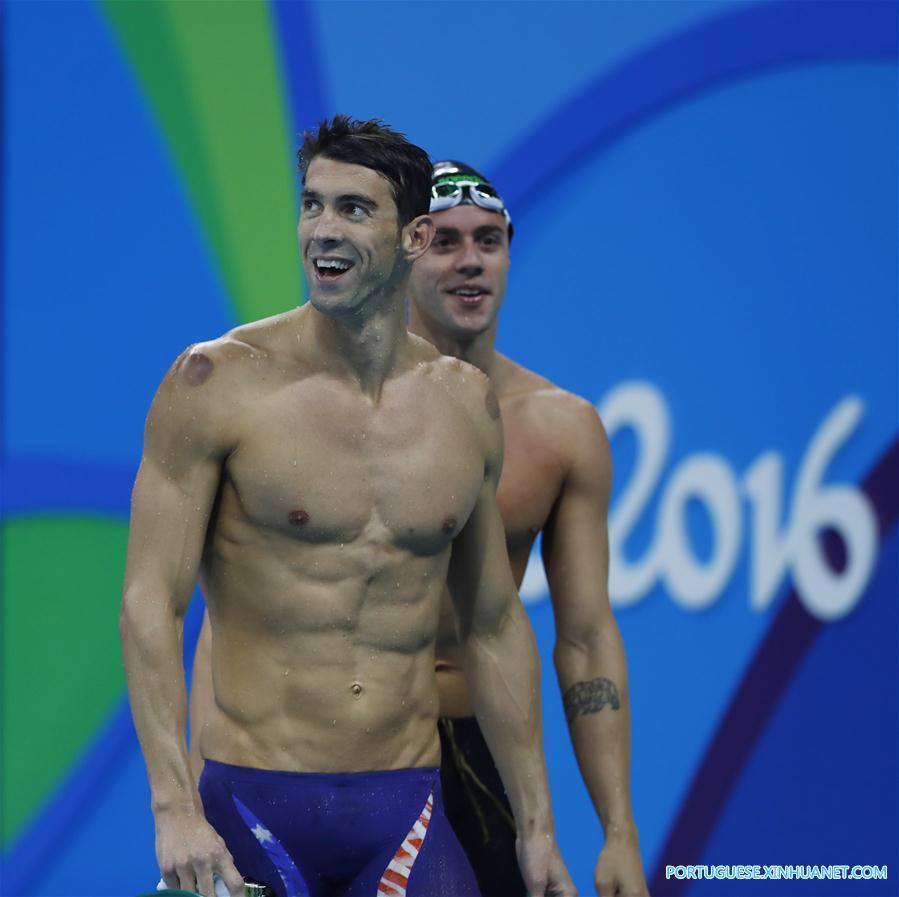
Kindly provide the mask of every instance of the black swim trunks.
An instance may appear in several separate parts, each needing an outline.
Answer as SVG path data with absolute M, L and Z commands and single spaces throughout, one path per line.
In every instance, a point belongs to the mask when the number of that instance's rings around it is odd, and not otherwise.
M 441 776 L 445 812 L 474 870 L 483 897 L 526 897 L 527 891 L 520 873 L 516 851 L 516 831 L 510 807 L 500 777 L 476 719 L 472 717 L 440 719 L 439 724 L 442 752 Z

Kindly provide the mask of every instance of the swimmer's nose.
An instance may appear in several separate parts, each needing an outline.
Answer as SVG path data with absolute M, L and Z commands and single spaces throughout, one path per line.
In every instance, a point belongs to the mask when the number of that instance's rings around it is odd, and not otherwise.
M 473 243 L 466 243 L 457 260 L 456 270 L 467 277 L 478 276 L 484 271 L 483 261 L 479 251 Z
M 343 236 L 340 219 L 327 205 L 315 219 L 312 236 L 316 244 L 323 247 L 333 248 L 343 241 Z

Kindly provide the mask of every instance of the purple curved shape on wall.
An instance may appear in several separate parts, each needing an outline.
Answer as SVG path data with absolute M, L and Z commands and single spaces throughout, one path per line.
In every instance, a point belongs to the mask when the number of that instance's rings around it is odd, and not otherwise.
M 104 791 L 107 782 L 113 781 L 137 741 L 127 697 L 122 697 L 89 746 L 73 764 L 63 784 L 52 796 L 49 801 L 24 827 L 4 853 L 4 893 L 15 895 L 29 894 L 65 839 L 65 832 L 74 828 L 94 804 L 98 791 Z
M 895 59 L 899 52 L 899 8 L 896 4 L 867 0 L 855 2 L 786 2 L 761 3 L 702 23 L 644 51 L 597 78 L 536 125 L 493 169 L 495 181 L 502 183 L 505 198 L 518 221 L 546 189 L 558 189 L 558 182 L 601 154 L 625 134 L 655 114 L 695 94 L 725 82 L 784 65 L 829 59 Z
M 701 852 L 740 774 L 784 692 L 824 625 L 805 610 L 794 589 L 790 591 L 748 665 L 695 774 L 678 813 L 671 823 L 668 837 L 659 855 L 650 886 L 651 894 L 673 897 L 682 894 L 688 885 L 687 880 L 665 879 L 665 865 L 698 865 Z M 874 507 L 882 537 L 891 531 L 899 516 L 899 442 L 897 438 L 863 480 L 861 487 Z M 825 552 L 831 564 L 837 568 L 841 547 L 826 539 Z
M 72 830 L 84 822 L 84 817 L 101 802 L 101 797 L 133 751 L 139 748 L 127 695 L 123 695 L 111 713 L 67 773 L 62 783 L 10 843 L 3 855 L 4 893 L 25 897 L 39 887 L 43 873 L 51 866 L 53 857 L 69 837 Z M 184 665 L 189 669 L 199 635 L 205 607 L 197 589 L 185 618 L 183 644 Z

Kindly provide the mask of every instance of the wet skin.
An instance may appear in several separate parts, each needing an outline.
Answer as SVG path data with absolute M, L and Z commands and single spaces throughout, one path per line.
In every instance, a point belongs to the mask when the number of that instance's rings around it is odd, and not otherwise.
M 519 832 L 519 863 L 533 893 L 572 894 L 573 889 L 556 845 L 541 743 L 537 654 L 509 569 L 495 494 L 502 461 L 502 430 L 491 408 L 489 378 L 405 331 L 405 296 L 410 264 L 426 250 L 434 229 L 427 215 L 400 226 L 389 182 L 371 169 L 316 157 L 307 170 L 298 238 L 311 299 L 303 308 L 239 328 L 219 339 L 192 347 L 177 360 L 161 385 L 148 416 L 142 462 L 135 485 L 121 618 L 123 649 L 133 714 L 150 778 L 159 865 L 167 885 L 213 895 L 212 872 L 220 870 L 233 896 L 244 887 L 225 844 L 206 821 L 185 745 L 186 702 L 180 640 L 185 612 L 198 576 L 206 596 L 212 632 L 206 708 L 198 727 L 203 756 L 233 764 L 268 769 L 340 773 L 439 764 L 434 648 L 441 595 L 450 586 L 477 713 L 506 786 Z
M 489 368 L 494 388 L 488 394 L 488 414 L 502 418 L 504 433 L 504 467 L 497 494 L 513 575 L 520 587 L 536 535 L 546 526 L 565 477 L 570 440 L 582 438 L 582 419 L 593 413 L 582 400 L 555 387 L 552 383 L 493 351 L 492 340 L 505 292 L 510 261 L 506 224 L 499 215 L 471 205 L 461 205 L 434 215 L 437 229 L 429 251 L 416 262 L 410 280 L 412 329 L 433 341 L 448 354 L 463 354 L 476 342 L 490 342 L 480 361 Z M 442 716 L 472 716 L 455 629 L 455 614 L 447 596 L 442 603 L 437 649 L 437 671 Z
M 501 356 L 497 356 L 494 377 L 504 385 L 497 401 L 504 428 L 504 450 L 503 473 L 498 487 L 497 500 L 504 527 L 510 563 L 516 586 L 521 586 L 536 536 L 547 526 L 564 480 L 566 459 L 565 439 L 579 438 L 578 419 L 587 417 L 592 409 L 578 408 L 580 400 L 555 388 L 551 383 Z M 472 711 L 455 626 L 455 614 L 448 594 L 442 601 L 436 651 L 436 664 L 441 715 L 451 717 L 472 716 Z
M 235 331 L 227 340 L 201 349 L 219 360 L 207 383 L 194 387 L 188 376 L 198 347 L 177 364 L 170 379 L 182 402 L 193 407 L 215 401 L 214 388 L 229 399 L 229 451 L 222 464 L 202 557 L 201 580 L 215 634 L 212 667 L 215 697 L 202 729 L 202 754 L 222 761 L 261 768 L 335 771 L 359 768 L 382 769 L 437 764 L 438 752 L 434 728 L 437 702 L 431 674 L 438 604 L 446 578 L 451 542 L 472 511 L 484 482 L 486 455 L 480 432 L 453 387 L 485 391 L 476 373 L 440 357 L 424 343 L 411 343 L 407 367 L 385 383 L 377 404 L 295 354 L 296 334 L 306 312 L 301 311 Z M 441 459 L 441 477 L 432 477 L 434 458 Z
M 612 472 L 608 441 L 593 405 L 494 351 L 498 316 L 505 292 L 510 259 L 506 225 L 500 216 L 472 205 L 462 205 L 433 215 L 437 230 L 431 248 L 415 263 L 410 281 L 410 329 L 438 346 L 443 353 L 469 361 L 490 375 L 497 398 L 491 410 L 500 410 L 505 434 L 503 471 L 497 494 L 513 576 L 520 587 L 537 534 L 542 532 L 542 552 L 557 630 L 553 659 L 563 697 L 570 734 L 581 771 L 606 835 L 596 867 L 594 880 L 599 894 L 647 894 L 629 792 L 629 704 L 624 647 L 609 603 L 607 517 Z M 471 717 L 473 707 L 470 681 L 466 678 L 452 603 L 444 597 L 437 640 L 436 666 L 442 716 Z
M 202 755 L 229 763 L 270 769 L 336 771 L 436 765 L 439 761 L 433 664 L 438 609 L 453 545 L 484 493 L 501 435 L 486 409 L 487 377 L 406 333 L 396 284 L 407 272 L 389 183 L 369 168 L 316 159 L 307 176 L 298 234 L 312 305 L 239 328 L 218 340 L 192 347 L 176 362 L 160 389 L 148 419 L 145 454 L 136 488 L 127 582 L 125 609 L 139 619 L 144 614 L 141 583 L 162 574 L 186 585 L 199 573 L 215 635 L 211 664 L 215 696 L 201 727 Z M 380 375 L 366 382 L 370 367 L 380 367 Z M 360 375 L 352 362 L 363 358 Z

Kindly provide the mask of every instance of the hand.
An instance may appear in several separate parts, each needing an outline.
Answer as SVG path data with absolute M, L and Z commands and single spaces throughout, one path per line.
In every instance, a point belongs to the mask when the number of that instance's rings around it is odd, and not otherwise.
M 576 897 L 576 891 L 557 846 L 554 835 L 549 834 L 517 839 L 516 843 L 520 869 L 530 897 Z
M 156 812 L 156 848 L 158 862 L 166 888 L 196 891 L 204 897 L 216 897 L 213 879 L 214 872 L 220 875 L 228 889 L 230 897 L 244 897 L 244 883 L 223 840 L 204 818 L 202 811 L 167 810 Z
M 594 875 L 595 884 L 599 897 L 649 897 L 636 835 L 618 836 L 613 835 L 607 839 L 599 856 Z

